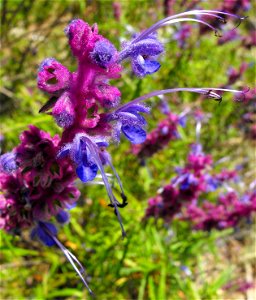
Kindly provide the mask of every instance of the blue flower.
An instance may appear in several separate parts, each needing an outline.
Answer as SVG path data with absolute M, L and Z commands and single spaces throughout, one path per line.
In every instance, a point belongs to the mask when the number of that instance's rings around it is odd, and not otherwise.
M 63 210 L 59 211 L 55 218 L 56 218 L 57 222 L 61 224 L 65 224 L 69 222 L 70 216 L 70 215 L 67 211 Z
M 10 153 L 6 153 L 0 156 L 0 170 L 2 170 L 4 172 L 9 174 L 16 170 L 18 167 L 16 160 L 17 156 L 16 153 L 12 152 L 8 152 Z
M 197 186 L 198 185 L 198 181 L 193 174 L 187 174 L 184 179 L 183 181 L 180 185 L 180 189 L 183 190 L 187 190 L 194 186 Z
M 57 235 L 57 231 L 56 227 L 52 223 L 39 221 L 36 227 L 32 230 L 31 234 L 31 238 L 33 239 L 36 237 L 44 244 L 49 247 L 54 245 L 56 244 L 52 236 L 56 236 Z
M 220 181 L 216 178 L 210 175 L 209 175 L 207 177 L 206 175 L 207 189 L 208 192 L 212 192 L 215 191 L 218 187 L 222 186 L 221 185 Z
M 139 144 L 144 142 L 146 138 L 146 131 L 142 127 L 147 124 L 145 118 L 138 113 L 149 113 L 149 108 L 138 104 L 133 104 L 135 105 L 126 106 L 120 109 L 118 109 L 113 113 L 108 116 L 108 121 L 117 120 L 117 125 L 115 129 L 116 130 L 115 135 L 119 139 L 121 130 L 125 136 L 131 143 L 135 144 Z
M 86 144 L 85 140 L 81 134 L 77 134 L 72 143 L 66 144 L 61 150 L 58 155 L 59 159 L 69 155 L 71 159 L 74 163 L 76 167 L 76 173 L 80 180 L 84 182 L 92 181 L 97 175 L 98 167 L 94 159 L 93 159 L 89 149 Z M 98 141 L 94 143 L 99 149 L 103 147 L 107 147 L 109 144 L 104 141 Z M 100 157 L 104 164 L 104 156 L 100 154 Z
M 146 38 L 135 43 L 131 42 L 125 44 L 123 49 L 119 55 L 119 62 L 125 59 L 130 58 L 132 63 L 132 68 L 136 76 L 143 77 L 149 74 L 155 73 L 161 67 L 160 63 L 156 61 L 156 57 L 164 51 L 163 45 L 157 39 L 156 34 L 151 34 Z

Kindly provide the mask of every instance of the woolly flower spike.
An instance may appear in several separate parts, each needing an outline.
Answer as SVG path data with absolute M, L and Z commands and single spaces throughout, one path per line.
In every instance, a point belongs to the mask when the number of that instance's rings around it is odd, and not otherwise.
M 15 171 L 18 167 L 16 160 L 17 156 L 16 153 L 12 152 L 8 153 L 6 153 L 0 156 L 0 171 L 4 172 L 9 174 Z
M 136 76 L 141 77 L 154 73 L 159 70 L 160 64 L 156 61 L 156 57 L 164 51 L 163 45 L 158 41 L 156 35 L 151 34 L 147 38 L 135 43 L 132 42 L 123 44 L 123 49 L 119 55 L 119 62 L 125 59 L 130 58 L 132 63 L 132 68 Z
M 39 68 L 38 77 L 38 87 L 42 90 L 48 93 L 52 94 L 60 92 L 62 90 L 67 88 L 69 84 L 71 74 L 70 73 L 67 68 L 63 66 L 63 65 L 53 58 L 46 58 L 41 64 Z

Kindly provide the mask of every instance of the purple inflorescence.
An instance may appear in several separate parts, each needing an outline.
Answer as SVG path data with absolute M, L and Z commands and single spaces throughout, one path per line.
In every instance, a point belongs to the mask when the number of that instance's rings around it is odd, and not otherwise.
M 211 156 L 203 154 L 201 145 L 193 145 L 187 159 L 187 165 L 183 168 L 177 168 L 176 171 L 179 174 L 168 185 L 164 186 L 156 197 L 149 199 L 145 217 L 163 218 L 166 222 L 170 222 L 174 217 L 183 220 L 190 221 L 195 229 L 206 230 L 217 229 L 221 230 L 230 227 L 236 226 L 241 219 L 250 217 L 256 210 L 256 196 L 255 191 L 249 191 L 242 196 L 240 196 L 232 189 L 228 186 L 228 182 L 236 182 L 238 178 L 237 172 L 233 170 L 229 171 L 224 169 L 218 173 L 214 174 L 209 171 L 213 169 L 213 162 Z M 201 205 L 201 198 L 211 192 L 215 192 L 218 188 L 227 186 L 228 192 L 219 196 L 216 204 L 204 200 Z
M 242 218 L 247 218 L 251 216 L 253 212 L 256 212 L 256 192 L 249 192 L 242 196 L 239 196 L 235 191 L 231 191 L 219 196 L 217 203 L 213 204 L 213 203 L 207 201 L 203 201 L 202 205 L 199 206 L 193 203 L 188 206 L 186 211 L 183 217 L 183 219 L 190 221 L 195 229 L 208 231 L 212 229 L 216 229 L 221 230 L 227 228 L 236 226 Z
M 14 150 L 17 168 L 10 173 L 3 169 L 0 174 L 1 178 L 1 190 L 4 192 L 1 195 L 1 227 L 7 231 L 16 232 L 26 228 L 32 227 L 39 221 L 48 221 L 52 216 L 56 216 L 60 211 L 65 210 L 67 206 L 76 202 L 80 194 L 79 190 L 75 187 L 74 182 L 75 178 L 71 164 L 67 160 L 63 160 L 61 164 L 58 163 L 56 156 L 58 150 L 60 139 L 57 135 L 51 138 L 49 134 L 31 125 L 29 130 L 23 132 L 20 137 L 21 143 Z M 2 158 L 0 163 L 5 164 Z M 5 153 L 1 158 L 7 155 Z

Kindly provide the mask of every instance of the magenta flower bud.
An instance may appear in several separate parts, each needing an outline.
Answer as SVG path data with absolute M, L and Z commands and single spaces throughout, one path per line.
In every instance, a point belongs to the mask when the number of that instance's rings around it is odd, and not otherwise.
M 94 92 L 95 98 L 99 101 L 102 106 L 107 108 L 112 107 L 118 106 L 121 95 L 121 93 L 118 88 L 109 85 L 104 83 L 102 83 L 95 86 Z
M 67 36 L 69 39 L 69 44 L 71 48 L 73 55 L 79 58 L 84 58 L 89 52 L 93 50 L 96 41 L 100 39 L 100 37 L 98 34 L 98 30 L 97 25 L 90 27 L 87 23 L 80 19 L 75 19 L 70 22 L 70 24 L 66 27 L 65 32 Z
M 67 88 L 69 84 L 70 79 L 70 75 L 71 75 L 67 68 L 63 66 L 63 65 L 53 58 L 46 58 L 41 64 L 39 68 L 38 77 L 38 87 L 42 90 L 50 94 L 55 93 Z
M 67 128 L 71 126 L 73 124 L 75 116 L 75 113 L 73 103 L 72 103 L 68 92 L 66 92 L 61 95 L 61 96 L 57 101 L 52 111 L 52 113 L 58 125 L 63 128 Z

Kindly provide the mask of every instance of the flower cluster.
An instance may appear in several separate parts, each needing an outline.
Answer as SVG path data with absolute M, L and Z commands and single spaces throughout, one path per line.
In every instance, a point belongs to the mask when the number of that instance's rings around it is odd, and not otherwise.
M 229 182 L 236 182 L 238 179 L 237 171 L 224 169 L 217 173 L 212 173 L 214 165 L 210 155 L 206 155 L 202 152 L 202 148 L 200 144 L 193 144 L 187 159 L 187 165 L 183 168 L 176 168 L 177 176 L 167 185 L 160 189 L 159 194 L 148 201 L 148 207 L 145 214 L 145 218 L 152 217 L 159 218 L 163 218 L 166 222 L 170 222 L 174 217 L 191 222 L 195 229 L 208 230 L 215 228 L 220 230 L 229 227 L 234 227 L 241 219 L 250 217 L 252 213 L 256 211 L 256 195 L 255 191 L 249 191 L 240 197 L 233 189 L 229 187 Z M 205 195 L 215 191 L 221 187 L 226 187 L 227 193 L 219 196 L 217 203 L 214 204 L 208 201 L 202 201 Z
M 80 194 L 79 190 L 74 185 L 74 176 L 72 167 L 68 161 L 64 160 L 61 165 L 58 162 L 56 156 L 60 139 L 57 135 L 51 138 L 49 134 L 31 125 L 29 130 L 23 132 L 20 136 L 20 145 L 15 148 L 12 153 L 7 153 L 1 156 L 1 190 L 4 192 L 1 195 L 1 227 L 8 231 L 12 231 L 17 232 L 22 230 L 23 228 L 36 226 L 38 221 L 44 222 L 49 220 L 54 215 L 58 221 L 65 210 L 76 202 Z
M 219 196 L 217 203 L 214 204 L 208 201 L 203 201 L 201 207 L 194 203 L 193 203 L 188 206 L 183 219 L 190 221 L 195 229 L 209 231 L 214 228 L 220 230 L 231 227 L 235 227 L 242 218 L 249 218 L 253 212 L 256 212 L 256 192 L 254 191 L 248 192 L 242 196 L 239 196 L 235 191 L 231 191 Z
M 238 175 L 236 171 L 231 171 L 223 169 L 220 173 L 212 173 L 214 165 L 211 156 L 203 153 L 201 144 L 193 144 L 187 158 L 187 163 L 184 168 L 176 168 L 177 176 L 172 179 L 171 183 L 160 189 L 160 193 L 155 197 L 149 199 L 145 217 L 149 217 L 153 216 L 157 218 L 161 217 L 167 221 L 171 221 L 173 217 L 181 211 L 182 207 L 186 207 L 191 203 L 196 206 L 199 198 L 206 193 L 212 192 L 231 181 L 236 181 Z
M 87 287 L 90 291 L 82 275 L 83 268 L 74 255 L 69 252 L 56 238 L 57 230 L 54 224 L 49 222 L 51 217 L 55 217 L 58 222 L 63 223 L 68 220 L 68 210 L 76 201 L 80 192 L 73 186 L 76 176 L 83 182 L 92 181 L 100 171 L 110 202 L 119 221 L 123 236 L 125 232 L 118 208 L 126 206 L 127 201 L 121 181 L 111 161 L 111 157 L 106 149 L 110 142 L 119 142 L 122 135 L 133 144 L 140 144 L 146 141 L 146 120 L 142 114 L 150 114 L 150 108 L 142 103 L 149 98 L 177 92 L 193 92 L 218 101 L 222 99 L 218 92 L 231 92 L 239 96 L 244 94 L 236 90 L 212 88 L 177 88 L 154 91 L 121 105 L 121 93 L 117 87 L 110 85 L 109 80 L 120 78 L 123 68 L 122 64 L 126 61 L 131 63 L 132 72 L 140 78 L 157 72 L 161 66 L 158 60 L 159 56 L 164 53 L 164 46 L 157 38 L 157 30 L 171 24 L 187 21 L 192 21 L 207 26 L 213 30 L 218 30 L 209 23 L 200 19 L 201 17 L 222 20 L 227 16 L 240 20 L 244 19 L 224 12 L 205 10 L 193 10 L 165 18 L 141 33 L 133 36 L 131 40 L 123 43 L 120 51 L 108 40 L 99 34 L 97 24 L 92 26 L 79 19 L 72 20 L 65 30 L 72 53 L 77 61 L 77 71 L 71 72 L 54 58 L 47 58 L 41 63 L 38 73 L 38 88 L 50 95 L 49 101 L 40 109 L 41 113 L 50 111 L 58 126 L 62 128 L 62 136 L 52 138 L 46 133 L 33 126 L 21 135 L 21 144 L 10 153 L 1 156 L 1 173 L 3 194 L 1 194 L 1 227 L 8 231 L 13 231 L 27 227 L 33 227 L 31 238 L 37 237 L 48 246 L 57 245 L 63 252 Z M 178 178 L 172 184 L 180 189 L 179 193 L 184 198 L 195 198 L 198 192 L 205 188 L 201 181 L 204 166 L 211 163 L 210 157 L 200 153 L 192 153 L 186 170 L 180 170 Z M 159 139 L 159 132 L 163 133 L 162 139 L 164 144 L 174 137 L 179 120 L 176 115 L 168 114 L 168 121 L 163 121 L 158 129 L 148 137 L 154 139 Z M 106 166 L 111 169 L 119 185 L 122 202 L 118 201 L 112 190 L 105 171 Z M 192 172 L 189 176 L 186 171 Z

